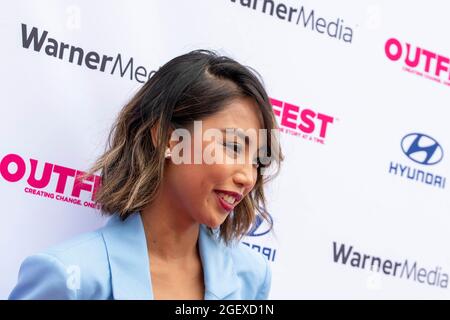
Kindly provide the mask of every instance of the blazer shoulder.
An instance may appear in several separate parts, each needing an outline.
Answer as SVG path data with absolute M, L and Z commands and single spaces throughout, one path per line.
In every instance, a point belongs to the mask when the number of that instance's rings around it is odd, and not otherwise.
M 27 257 L 21 265 L 17 284 L 9 296 L 10 299 L 108 299 L 111 290 L 109 284 L 110 275 L 108 259 L 105 244 L 101 232 L 98 230 L 80 235 L 62 243 L 51 247 L 40 253 Z
M 254 299 L 267 299 L 270 290 L 272 274 L 269 262 L 263 255 L 257 252 L 241 242 L 239 242 L 230 248 L 232 259 L 233 257 L 233 263 L 236 273 L 241 280 L 243 285 L 250 291 L 254 293 L 251 298 Z

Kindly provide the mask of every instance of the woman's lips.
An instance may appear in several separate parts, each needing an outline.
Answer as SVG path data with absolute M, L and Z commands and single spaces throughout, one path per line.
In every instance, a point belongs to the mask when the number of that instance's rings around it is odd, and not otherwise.
M 228 212 L 233 210 L 234 209 L 234 205 L 231 205 L 225 201 L 225 200 L 221 198 L 217 192 L 215 192 L 217 198 L 220 206 L 226 211 Z

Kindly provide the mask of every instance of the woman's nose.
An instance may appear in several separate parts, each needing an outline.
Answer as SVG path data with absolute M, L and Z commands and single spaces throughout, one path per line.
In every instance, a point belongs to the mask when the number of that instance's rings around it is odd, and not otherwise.
M 252 189 L 256 181 L 256 171 L 251 162 L 240 166 L 240 168 L 238 172 L 236 172 L 233 178 L 234 179 L 234 183 L 238 185 L 242 188 L 245 188 L 247 192 Z

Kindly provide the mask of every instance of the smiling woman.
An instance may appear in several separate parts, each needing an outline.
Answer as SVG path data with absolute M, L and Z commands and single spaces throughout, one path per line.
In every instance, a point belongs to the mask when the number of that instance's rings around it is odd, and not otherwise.
M 173 59 L 152 74 L 148 81 L 121 111 L 110 133 L 107 149 L 84 178 L 99 171 L 103 182 L 96 194 L 96 201 L 103 213 L 112 216 L 106 226 L 98 230 L 78 237 L 25 260 L 20 270 L 18 283 L 9 298 L 111 299 L 263 299 L 268 297 L 271 279 L 271 273 L 266 259 L 239 242 L 258 219 L 266 219 L 269 223 L 263 185 L 278 172 L 282 157 L 278 141 L 271 133 L 278 129 L 267 93 L 255 72 L 232 59 L 206 50 L 196 50 Z M 176 149 L 181 142 L 175 138 L 180 131 L 190 134 L 188 148 Z M 209 129 L 227 133 L 225 138 L 204 139 Z M 178 162 L 176 158 L 187 152 L 201 161 Z M 211 162 L 204 161 L 205 150 L 223 160 Z M 263 167 L 276 167 L 273 176 L 263 174 Z M 68 269 L 81 271 L 77 274 L 69 273 L 72 278 L 68 279 Z M 262 133 L 270 134 L 269 140 Z M 264 149 L 264 160 L 260 158 Z M 201 122 L 200 128 L 194 124 Z

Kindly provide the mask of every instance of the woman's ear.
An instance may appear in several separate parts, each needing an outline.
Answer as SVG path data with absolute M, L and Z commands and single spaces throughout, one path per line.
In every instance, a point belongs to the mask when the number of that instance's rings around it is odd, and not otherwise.
M 155 125 L 151 128 L 151 136 L 153 145 L 155 148 L 155 150 L 158 146 L 158 141 L 162 138 L 158 135 L 159 131 L 159 121 L 157 121 Z M 173 130 L 174 129 L 170 128 L 168 130 L 168 140 L 166 143 L 166 147 L 170 147 L 170 143 L 169 143 Z
M 157 135 L 159 128 L 159 122 L 157 122 L 151 129 L 151 135 L 152 143 L 155 149 L 157 148 L 157 142 L 158 140 Z

